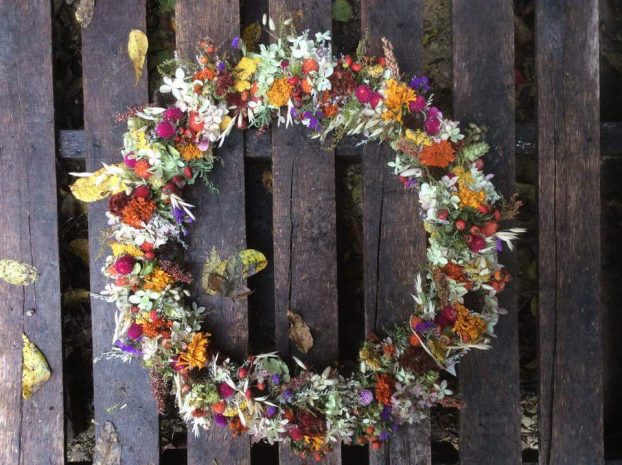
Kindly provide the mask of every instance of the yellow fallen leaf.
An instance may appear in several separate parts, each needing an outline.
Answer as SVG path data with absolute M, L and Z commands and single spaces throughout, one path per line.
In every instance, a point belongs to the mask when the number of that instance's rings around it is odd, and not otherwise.
M 105 198 L 111 195 L 122 191 L 124 188 L 121 178 L 110 169 L 116 167 L 114 165 L 102 168 L 87 176 L 78 178 L 70 187 L 71 191 L 76 198 L 84 202 L 94 202 Z
M 0 262 L 0 278 L 10 284 L 18 286 L 25 286 L 31 284 L 37 280 L 38 276 L 38 272 L 36 268 L 28 264 L 8 259 L 2 259 Z
M 88 239 L 81 238 L 79 239 L 75 239 L 71 241 L 68 245 L 68 250 L 73 254 L 81 258 L 84 263 L 89 264 L 89 243 Z
M 289 338 L 300 351 L 306 354 L 313 346 L 314 341 L 309 327 L 300 315 L 288 309 L 287 312 L 287 317 L 290 324 L 288 332 Z
M 81 303 L 86 302 L 90 299 L 90 291 L 83 289 L 73 289 L 62 294 L 63 305 L 69 305 Z
M 135 80 L 135 85 L 139 82 L 148 49 L 148 39 L 145 33 L 137 29 L 135 29 L 130 32 L 128 40 L 128 54 L 134 68 Z
M 204 266 L 202 277 L 202 288 L 210 295 L 215 295 L 234 298 L 239 298 L 247 295 L 251 292 L 245 285 L 245 279 L 265 269 L 268 263 L 266 257 L 259 251 L 252 249 L 245 249 L 234 255 L 223 260 L 214 248 Z
M 51 376 L 51 371 L 45 357 L 32 341 L 24 334 L 22 334 L 23 345 L 22 354 L 23 358 L 22 369 L 22 395 L 24 399 L 29 399 L 44 383 L 48 381 Z
M 75 15 L 76 19 L 80 24 L 82 28 L 87 28 L 91 23 L 94 12 L 95 4 L 95 0 L 80 0 L 76 8 Z

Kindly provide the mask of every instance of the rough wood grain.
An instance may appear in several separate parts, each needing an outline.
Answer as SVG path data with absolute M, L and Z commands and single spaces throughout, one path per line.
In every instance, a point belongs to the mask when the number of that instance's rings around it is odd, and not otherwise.
M 41 275 L 35 284 L 25 287 L 12 286 L 0 281 L 0 294 L 3 304 L 0 314 L 0 463 L 26 465 L 59 465 L 64 463 L 63 372 L 58 244 L 57 201 L 54 140 L 54 106 L 52 85 L 51 4 L 43 0 L 0 2 L 0 136 L 0 160 L 3 170 L 0 180 L 0 225 L 0 257 L 14 259 L 34 265 Z M 21 335 L 24 331 L 45 355 L 52 370 L 52 378 L 28 400 L 21 399 L 22 346 Z
M 570 3 L 558 0 L 536 3 L 536 59 L 538 98 L 540 289 L 539 337 L 540 349 L 540 390 L 539 395 L 540 465 L 578 464 L 603 464 L 601 311 L 600 300 L 600 181 L 599 158 L 599 55 L 598 4 L 596 0 Z
M 335 177 L 334 153 L 321 150 L 317 142 L 308 140 L 307 128 L 298 126 L 290 129 L 272 127 L 273 190 L 273 225 L 274 243 L 276 336 L 277 348 L 286 359 L 293 353 L 320 370 L 338 358 L 338 305 L 337 282 L 336 226 Z M 331 29 L 331 0 L 270 0 L 270 16 L 276 20 L 287 17 L 299 10 L 303 12 L 302 27 L 311 29 L 312 33 Z M 315 341 L 312 349 L 305 355 L 298 352 L 288 339 L 288 324 L 286 313 L 288 307 L 300 314 L 310 327 Z M 300 463 L 285 447 L 279 447 L 280 465 Z M 330 464 L 341 464 L 340 445 L 324 461 Z
M 456 119 L 464 123 L 471 122 L 489 127 L 487 138 L 493 150 L 486 160 L 486 171 L 495 174 L 495 184 L 507 198 L 513 193 L 515 180 L 514 159 L 515 136 L 514 109 L 514 70 L 513 3 L 508 0 L 476 0 L 469 2 L 453 0 L 453 49 L 454 109 Z M 500 297 L 500 306 L 508 310 L 508 314 L 501 317 L 496 330 L 498 337 L 493 343 L 491 351 L 475 351 L 466 357 L 460 369 L 460 384 L 466 406 L 461 412 L 460 445 L 460 458 L 463 465 L 490 463 L 497 465 L 521 463 L 519 394 L 519 372 L 516 287 L 513 283 Z M 515 275 L 515 257 L 505 253 L 500 260 Z
M 388 146 L 369 145 L 364 147 L 362 155 L 363 184 L 364 278 L 365 324 L 366 332 L 382 333 L 393 325 L 407 320 L 413 308 L 411 295 L 415 276 L 425 262 L 426 236 L 420 217 L 416 192 L 406 191 L 387 165 L 394 155 Z M 382 56 L 381 38 L 385 37 L 391 41 L 402 73 L 420 72 L 422 67 L 423 5 L 422 0 L 397 0 L 388 9 L 386 3 L 379 0 L 361 0 L 362 29 L 368 33 L 372 54 Z M 389 444 L 378 451 L 370 450 L 370 464 L 376 465 L 397 463 L 401 464 L 422 465 L 431 463 L 430 423 L 427 419 L 418 425 L 402 426 L 392 437 Z
M 200 276 L 204 262 L 214 246 L 223 257 L 244 249 L 246 244 L 244 163 L 244 145 L 241 133 L 234 131 L 223 147 L 215 151 L 223 162 L 216 167 L 211 179 L 218 188 L 219 194 L 210 193 L 203 185 L 192 188 L 188 200 L 196 206 L 197 220 L 190 230 L 190 246 L 188 254 L 190 269 L 194 276 Z M 178 0 L 176 6 L 176 33 L 177 49 L 185 58 L 194 59 L 196 44 L 200 38 L 207 36 L 226 49 L 233 38 L 239 35 L 239 2 L 198 0 Z M 229 299 L 208 298 L 196 282 L 194 296 L 199 296 L 199 302 L 215 308 L 214 312 L 208 317 L 208 325 L 218 348 L 239 361 L 248 353 L 248 309 L 246 299 L 234 302 Z M 250 464 L 250 442 L 247 434 L 234 439 L 228 431 L 213 428 L 197 437 L 189 433 L 188 442 L 188 465 L 195 465 L 216 462 L 220 464 Z
M 133 68 L 126 51 L 128 34 L 133 29 L 145 30 L 145 3 L 137 0 L 99 0 L 92 21 L 88 28 L 82 30 L 83 79 L 84 89 L 85 156 L 87 170 L 99 169 L 102 162 L 117 162 L 121 159 L 119 151 L 125 126 L 114 122 L 114 114 L 126 111 L 129 105 L 146 103 L 148 99 L 146 72 L 135 87 Z M 106 421 L 112 422 L 118 432 L 123 465 L 154 465 L 159 463 L 159 426 L 158 417 L 147 379 L 147 372 L 139 368 L 139 363 L 124 364 L 116 360 L 101 360 L 93 365 L 96 437 L 100 436 L 100 430 Z M 106 202 L 89 205 L 89 219 L 91 288 L 95 293 L 104 288 L 105 280 L 101 273 L 104 257 L 107 252 L 101 242 L 101 235 L 106 226 Z M 92 299 L 93 352 L 96 357 L 111 348 L 114 325 L 114 306 L 98 299 Z

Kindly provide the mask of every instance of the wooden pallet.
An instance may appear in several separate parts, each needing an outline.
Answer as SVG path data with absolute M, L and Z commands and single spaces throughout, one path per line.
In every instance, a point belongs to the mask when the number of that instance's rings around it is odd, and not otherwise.
M 453 0 L 453 34 L 454 112 L 458 120 L 487 124 L 494 155 L 488 165 L 505 195 L 513 191 L 515 154 L 538 149 L 540 181 L 540 465 L 603 464 L 602 392 L 599 239 L 599 147 L 622 147 L 621 124 L 600 125 L 598 85 L 598 5 L 596 0 L 538 2 L 536 22 L 539 120 L 536 128 L 515 128 L 513 6 L 511 0 Z M 283 355 L 300 355 L 287 339 L 287 308 L 298 310 L 314 331 L 317 341 L 305 360 L 320 367 L 339 357 L 337 239 L 335 160 L 361 162 L 365 181 L 363 194 L 365 330 L 381 332 L 389 324 L 409 315 L 413 264 L 423 262 L 426 241 L 417 212 L 416 194 L 405 192 L 386 166 L 388 149 L 344 144 L 333 153 L 325 153 L 300 130 L 274 129 L 263 137 L 237 134 L 219 151 L 225 163 L 213 173 L 220 190 L 218 197 L 196 188 L 190 200 L 198 206 L 199 220 L 191 232 L 191 270 L 196 274 L 213 245 L 225 254 L 245 246 L 248 214 L 255 206 L 245 194 L 244 166 L 256 159 L 272 163 L 273 182 L 274 307 L 275 345 Z M 34 264 L 43 275 L 37 283 L 22 290 L 0 284 L 6 305 L 0 315 L 0 464 L 60 464 L 64 462 L 62 354 L 58 260 L 56 189 L 51 47 L 51 4 L 43 0 L 24 0 L 0 3 L 0 156 L 6 171 L 0 177 L 2 237 L 0 255 Z M 85 130 L 58 132 L 60 152 L 69 158 L 85 158 L 89 170 L 117 160 L 123 126 L 115 123 L 112 115 L 148 100 L 146 75 L 134 87 L 125 48 L 130 29 L 145 29 L 145 2 L 136 0 L 98 0 L 92 24 L 82 32 Z M 460 418 L 461 464 L 521 464 L 516 290 L 512 286 L 501 299 L 509 314 L 501 319 L 493 351 L 470 355 L 460 368 L 461 390 L 467 405 Z M 155 465 L 159 463 L 159 421 L 143 369 L 109 360 L 94 364 L 95 419 L 98 431 L 106 420 L 118 429 L 123 465 Z M 422 0 L 361 0 L 361 20 L 373 42 L 383 35 L 393 41 L 402 70 L 411 74 L 421 69 Z M 177 50 L 190 59 L 197 39 L 206 35 L 223 44 L 239 33 L 241 20 L 238 1 L 176 0 Z M 256 464 L 248 437 L 234 439 L 218 431 L 188 439 L 187 464 Z M 247 354 L 250 328 L 248 304 L 202 298 L 222 310 L 209 317 L 219 347 L 238 359 Z M 384 450 L 369 453 L 369 464 L 431 464 L 430 426 L 427 422 L 401 430 Z M 55 375 L 29 402 L 19 399 L 22 330 L 45 352 Z M 306 26 L 314 30 L 331 28 L 331 0 L 260 0 L 253 14 L 256 19 L 268 8 L 272 17 L 302 9 Z M 114 309 L 100 300 L 92 300 L 93 348 L 96 355 L 110 348 Z M 103 288 L 98 231 L 105 225 L 105 204 L 89 206 L 92 290 Z M 352 462 L 351 450 L 336 448 L 325 463 Z M 281 447 L 279 464 L 301 463 Z M 514 258 L 509 254 L 503 261 L 514 267 Z

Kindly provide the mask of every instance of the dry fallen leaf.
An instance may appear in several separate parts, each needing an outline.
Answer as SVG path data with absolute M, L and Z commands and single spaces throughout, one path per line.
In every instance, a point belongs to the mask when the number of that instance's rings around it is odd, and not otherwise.
M 82 173 L 78 179 L 70 186 L 71 191 L 75 198 L 83 202 L 94 202 L 105 198 L 111 195 L 124 190 L 123 182 L 120 176 L 111 172 L 111 168 L 115 168 L 115 165 L 109 165 L 108 167 L 104 167 L 92 173 Z
M 117 430 L 112 422 L 106 421 L 103 425 L 96 440 L 96 444 L 94 450 L 93 465 L 121 465 L 121 447 L 119 442 Z
M 135 85 L 139 82 L 142 72 L 148 49 L 148 39 L 145 33 L 137 29 L 135 29 L 130 32 L 128 39 L 128 54 L 134 68 L 135 80 Z
M 82 28 L 87 28 L 90 24 L 92 20 L 94 12 L 95 4 L 95 0 L 80 0 L 76 8 L 75 15 L 76 19 L 80 24 Z
M 79 239 L 75 239 L 71 241 L 68 245 L 68 250 L 74 255 L 82 259 L 85 264 L 89 264 L 89 243 L 88 239 L 80 238 Z
M 7 259 L 2 259 L 0 262 L 0 279 L 1 279 L 10 284 L 18 286 L 25 286 L 34 283 L 38 277 L 38 272 L 36 268 L 28 264 L 13 260 Z
M 287 317 L 290 323 L 288 334 L 289 338 L 300 351 L 306 354 L 313 346 L 314 342 L 309 326 L 305 322 L 299 314 L 295 313 L 288 309 L 287 312 Z
M 262 181 L 263 185 L 267 192 L 272 193 L 273 191 L 273 178 L 272 171 L 270 170 L 265 170 L 262 174 Z
M 245 284 L 245 280 L 266 268 L 268 263 L 266 258 L 261 252 L 251 249 L 246 249 L 228 258 L 223 260 L 214 247 L 204 266 L 202 277 L 202 288 L 210 295 L 215 295 L 237 299 L 248 295 L 250 291 Z
M 44 383 L 48 381 L 51 375 L 51 371 L 45 357 L 32 341 L 24 334 L 22 334 L 23 347 L 22 352 L 22 395 L 24 399 L 29 399 Z

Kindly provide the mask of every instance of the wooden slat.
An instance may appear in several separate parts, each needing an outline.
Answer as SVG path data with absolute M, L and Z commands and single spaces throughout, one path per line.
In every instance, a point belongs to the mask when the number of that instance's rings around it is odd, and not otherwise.
M 513 193 L 515 180 L 514 159 L 515 136 L 513 3 L 509 0 L 474 0 L 470 2 L 453 0 L 453 48 L 454 112 L 457 119 L 464 123 L 472 122 L 489 127 L 487 138 L 493 150 L 486 160 L 486 172 L 495 173 L 495 184 L 507 198 Z M 460 384 L 466 407 L 461 411 L 460 446 L 460 458 L 463 465 L 490 463 L 497 465 L 521 463 L 519 397 L 519 372 L 516 287 L 514 282 L 500 297 L 500 306 L 508 310 L 508 314 L 501 317 L 496 329 L 498 338 L 494 340 L 490 351 L 474 351 L 465 358 L 460 369 Z M 515 275 L 515 257 L 511 254 L 502 254 L 501 261 Z
M 539 336 L 540 350 L 540 385 L 539 398 L 540 464 L 603 464 L 602 387 L 600 281 L 600 210 L 599 121 L 599 55 L 598 0 L 570 2 L 556 0 L 536 3 L 536 23 L 537 45 L 536 57 L 538 104 L 540 288 Z
M 74 159 L 80 159 L 84 157 L 83 150 L 83 135 L 82 130 L 60 130 L 58 137 L 58 150 L 61 158 Z M 601 154 L 622 155 L 622 123 L 616 122 L 605 122 L 601 124 L 600 137 Z M 270 161 L 272 154 L 270 136 L 268 132 L 257 134 L 252 130 L 246 136 L 246 145 L 245 158 Z M 536 127 L 525 124 L 521 124 L 516 126 L 516 156 L 534 154 L 536 150 Z M 364 147 L 357 146 L 358 138 L 350 137 L 342 140 L 335 150 L 336 158 L 355 162 L 359 160 Z
M 82 30 L 82 53 L 84 92 L 85 155 L 87 170 L 99 169 L 102 162 L 117 162 L 121 160 L 119 148 L 122 144 L 122 135 L 126 128 L 124 123 L 114 123 L 114 114 L 127 111 L 127 105 L 147 103 L 147 83 L 146 72 L 138 83 L 134 86 L 134 73 L 126 51 L 128 34 L 133 29 L 145 30 L 145 3 L 138 0 L 99 0 L 97 4 L 91 26 Z M 117 429 L 121 446 L 123 465 L 150 465 L 159 463 L 159 428 L 158 417 L 145 370 L 140 369 L 138 363 L 124 364 L 116 360 L 102 360 L 94 364 L 94 400 L 96 431 L 97 435 L 105 421 L 111 421 Z M 89 221 L 91 289 L 96 293 L 104 288 L 106 281 L 101 271 L 107 250 L 102 253 L 101 235 L 106 227 L 106 201 L 89 205 Z M 97 356 L 111 349 L 114 326 L 114 306 L 98 299 L 92 299 L 93 353 Z
M 426 234 L 419 216 L 419 208 L 416 192 L 406 191 L 387 165 L 394 155 L 388 146 L 367 145 L 362 152 L 363 184 L 364 276 L 365 325 L 366 333 L 375 332 L 382 334 L 393 325 L 407 320 L 413 308 L 411 295 L 416 274 L 425 262 Z M 362 29 L 368 33 L 372 53 L 377 56 L 382 56 L 381 38 L 385 37 L 393 43 L 401 72 L 409 75 L 422 70 L 423 4 L 422 0 L 395 0 L 388 9 L 386 2 L 378 0 L 361 0 Z M 430 421 L 426 420 L 417 425 L 404 425 L 392 436 L 390 443 L 378 451 L 370 450 L 370 464 L 375 465 L 397 463 L 422 465 L 431 463 Z
M 0 161 L 4 171 L 0 179 L 0 223 L 0 257 L 15 259 L 34 265 L 41 275 L 35 284 L 22 288 L 0 282 L 0 293 L 3 303 L 0 315 L 0 463 L 25 465 L 64 464 L 63 377 L 58 242 L 57 203 L 54 139 L 54 112 L 51 41 L 51 4 L 44 0 L 0 3 L 0 133 Z M 29 400 L 21 399 L 22 331 L 45 353 L 53 373 L 51 379 Z
M 320 370 L 338 358 L 338 312 L 336 234 L 335 171 L 333 153 L 323 152 L 317 142 L 308 140 L 308 130 L 300 126 L 287 128 L 272 128 L 274 262 L 275 270 L 275 319 L 277 348 L 283 357 L 288 358 L 292 353 Z M 310 29 L 312 33 L 331 29 L 331 0 L 270 0 L 270 15 L 276 20 L 287 17 L 299 10 L 303 12 L 302 27 Z M 307 355 L 300 354 L 290 343 L 288 334 L 287 308 L 300 313 L 311 329 L 314 337 L 314 345 Z M 285 447 L 279 447 L 280 465 L 300 463 Z M 341 464 L 340 446 L 336 446 L 334 450 L 324 461 L 330 464 Z
M 218 194 L 211 193 L 203 186 L 194 186 L 188 199 L 196 207 L 197 220 L 190 230 L 190 246 L 188 254 L 190 269 L 194 276 L 200 276 L 204 262 L 214 246 L 223 257 L 246 248 L 244 162 L 244 147 L 242 134 L 235 130 L 228 138 L 224 146 L 215 152 L 224 162 L 217 166 L 211 178 L 219 190 Z M 233 38 L 239 34 L 239 2 L 199 0 L 178 0 L 176 6 L 176 33 L 177 49 L 186 59 L 194 59 L 197 42 L 203 37 L 207 36 L 226 49 Z M 197 279 L 194 295 L 201 303 L 216 308 L 208 318 L 209 330 L 213 333 L 216 344 L 222 351 L 240 362 L 248 353 L 248 308 L 245 298 L 236 303 L 229 299 L 208 298 L 201 289 Z M 247 434 L 234 439 L 229 431 L 215 427 L 197 437 L 188 434 L 188 465 L 219 463 L 224 464 L 250 464 L 250 442 Z

